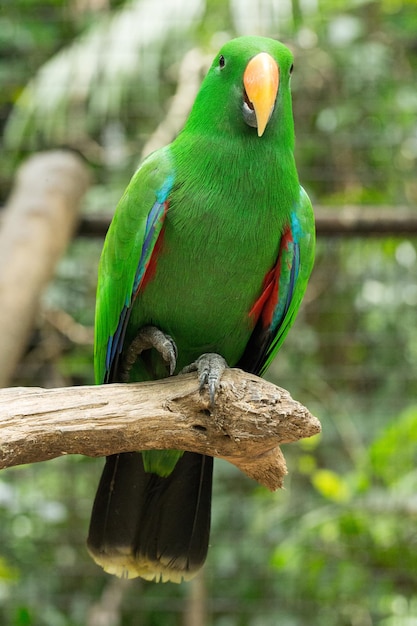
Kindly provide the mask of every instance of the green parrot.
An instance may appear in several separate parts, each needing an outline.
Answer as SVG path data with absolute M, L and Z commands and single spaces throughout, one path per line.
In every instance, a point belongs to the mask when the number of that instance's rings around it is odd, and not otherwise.
M 95 332 L 95 371 L 97 383 L 145 381 L 196 369 L 201 387 L 207 386 L 212 403 L 225 366 L 236 366 L 253 373 L 263 375 L 279 349 L 299 309 L 313 265 L 315 238 L 314 219 L 310 200 L 299 182 L 294 157 L 294 134 L 290 86 L 294 57 L 281 42 L 261 37 L 240 37 L 225 44 L 216 56 L 202 84 L 184 128 L 172 143 L 148 156 L 138 168 L 119 203 L 105 241 L 99 267 Z M 181 582 L 194 576 L 205 561 L 209 541 L 213 458 L 174 449 L 116 454 L 107 458 L 94 503 L 87 544 L 93 559 L 108 572 L 128 579 L 139 576 L 149 580 Z

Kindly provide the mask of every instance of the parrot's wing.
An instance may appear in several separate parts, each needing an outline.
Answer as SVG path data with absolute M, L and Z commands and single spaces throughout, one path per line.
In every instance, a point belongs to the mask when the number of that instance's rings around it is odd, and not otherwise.
M 107 235 L 100 261 L 96 303 L 95 339 L 94 358 L 96 383 L 111 382 L 116 372 L 133 303 L 138 293 L 151 274 L 158 241 L 168 208 L 168 198 L 173 185 L 174 177 L 168 147 L 154 153 L 144 161 L 132 178 L 116 209 L 115 214 Z
M 288 331 L 294 321 L 306 289 L 308 280 L 313 266 L 315 242 L 315 234 L 313 210 L 308 196 L 304 189 L 300 187 L 299 201 L 292 211 L 290 221 L 282 236 L 277 260 L 275 265 L 265 277 L 261 295 L 255 303 L 250 313 L 255 322 L 255 326 L 244 353 L 237 366 L 247 371 L 262 375 L 266 371 L 283 342 Z

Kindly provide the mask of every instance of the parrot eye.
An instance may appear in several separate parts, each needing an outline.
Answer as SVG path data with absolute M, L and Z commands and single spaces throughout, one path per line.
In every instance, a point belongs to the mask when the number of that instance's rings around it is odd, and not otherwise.
M 219 65 L 220 69 L 223 69 L 225 66 L 225 59 L 223 55 L 222 54 L 219 58 Z
M 293 71 L 294 67 L 294 64 L 292 64 L 290 68 L 289 73 L 291 75 Z

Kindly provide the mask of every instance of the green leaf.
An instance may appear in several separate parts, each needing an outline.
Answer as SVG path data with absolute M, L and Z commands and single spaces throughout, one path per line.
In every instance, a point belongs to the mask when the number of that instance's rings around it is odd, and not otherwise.
M 312 481 L 315 488 L 324 498 L 338 503 L 347 502 L 350 498 L 350 490 L 345 480 L 341 476 L 329 469 L 320 469 L 315 472 L 312 478 Z

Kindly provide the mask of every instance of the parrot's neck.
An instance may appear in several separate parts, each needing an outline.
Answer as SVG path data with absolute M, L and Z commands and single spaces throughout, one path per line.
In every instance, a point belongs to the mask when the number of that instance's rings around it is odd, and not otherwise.
M 195 173 L 193 177 L 198 183 L 200 197 L 212 196 L 221 190 L 227 189 L 227 196 L 230 202 L 237 202 L 241 205 L 244 198 L 243 210 L 250 210 L 260 205 L 270 207 L 272 213 L 279 212 L 284 223 L 288 222 L 291 211 L 299 196 L 299 182 L 292 149 L 265 136 L 260 138 L 254 133 L 248 134 L 239 140 L 204 134 L 188 133 L 179 136 L 171 146 L 174 159 L 174 167 L 178 173 L 178 180 L 183 179 L 188 170 Z

